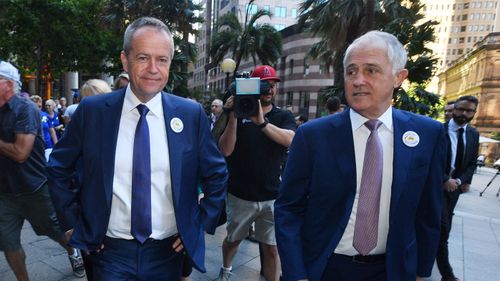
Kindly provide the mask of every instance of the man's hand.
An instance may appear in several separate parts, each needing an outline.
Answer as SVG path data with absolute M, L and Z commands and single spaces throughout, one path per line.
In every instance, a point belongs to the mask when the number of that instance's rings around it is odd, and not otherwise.
M 463 184 L 459 186 L 461 190 L 462 194 L 463 193 L 469 192 L 470 188 L 470 184 L 466 184 L 468 183 L 464 184 Z
M 172 248 L 177 252 L 181 252 L 184 248 L 181 240 L 180 237 L 176 237 L 178 238 L 174 241 Z
M 223 106 L 223 108 L 231 110 L 232 108 L 233 110 L 234 101 L 234 97 L 232 94 L 226 101 Z
M 257 115 L 255 116 L 251 116 L 250 118 L 253 123 L 257 125 L 260 125 L 265 122 L 264 116 L 260 99 L 258 101 L 259 111 Z
M 445 191 L 450 192 L 451 192 L 455 191 L 458 187 L 458 181 L 457 183 L 456 179 L 449 179 L 449 180 L 445 182 L 444 187 Z
M 424 278 L 422 277 L 418 277 L 417 275 L 416 280 L 417 281 L 424 281 Z

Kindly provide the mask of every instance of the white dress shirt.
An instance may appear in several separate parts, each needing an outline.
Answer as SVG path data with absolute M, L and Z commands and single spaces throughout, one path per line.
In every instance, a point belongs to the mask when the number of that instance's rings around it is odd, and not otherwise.
M 468 123 L 467 123 L 462 127 L 461 127 L 452 119 L 451 119 L 448 124 L 448 133 L 450 141 L 451 151 L 451 166 L 450 173 L 451 171 L 452 173 L 455 168 L 455 161 L 457 152 L 458 132 L 459 128 L 463 128 L 464 132 L 462 136 L 464 145 L 464 152 L 465 150 L 466 144 L 466 140 L 465 131 Z
M 378 129 L 379 136 L 383 149 L 383 171 L 379 215 L 378 228 L 377 245 L 370 253 L 370 255 L 386 253 L 386 242 L 389 229 L 389 217 L 393 171 L 394 129 L 393 131 L 392 107 L 390 107 L 377 119 L 383 123 Z M 354 229 L 355 225 L 361 180 L 367 139 L 370 135 L 370 131 L 364 124 L 368 119 L 362 116 L 350 108 L 350 116 L 354 145 L 356 164 L 356 192 L 354 201 L 348 224 L 340 241 L 334 252 L 338 254 L 342 254 L 351 256 L 359 254 L 353 246 Z
M 177 229 L 173 204 L 171 186 L 169 154 L 167 136 L 161 94 L 159 93 L 145 104 L 149 110 L 146 118 L 148 123 L 150 138 L 151 180 L 151 203 L 152 233 L 150 238 L 161 240 L 177 233 Z M 141 102 L 133 93 L 127 85 L 120 121 L 115 156 L 113 183 L 113 192 L 110 219 L 106 235 L 113 238 L 130 239 L 135 238 L 130 234 L 131 224 L 131 201 L 133 150 L 135 132 L 140 115 L 136 108 Z

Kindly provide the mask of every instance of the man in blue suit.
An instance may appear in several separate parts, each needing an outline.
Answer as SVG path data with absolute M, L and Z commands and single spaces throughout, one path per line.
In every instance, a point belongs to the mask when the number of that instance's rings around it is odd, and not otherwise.
M 430 275 L 437 249 L 442 203 L 442 188 L 446 149 L 445 132 L 442 124 L 428 118 L 391 108 L 393 91 L 399 87 L 409 72 L 404 68 L 407 58 L 403 46 L 392 34 L 372 30 L 354 41 L 345 53 L 344 64 L 345 91 L 350 110 L 308 122 L 298 129 L 292 144 L 278 199 L 275 204 L 276 233 L 279 252 L 282 262 L 284 280 L 363 281 L 399 281 L 420 280 Z
M 106 95 L 88 97 L 80 103 L 65 134 L 52 153 L 48 167 L 50 191 L 58 214 L 67 229 L 75 229 L 69 244 L 89 252 L 94 268 L 94 280 L 180 280 L 184 251 L 198 270 L 204 272 L 204 232 L 214 233 L 226 192 L 225 185 L 227 174 L 225 162 L 212 138 L 207 117 L 200 105 L 191 101 L 162 92 L 168 80 L 170 64 L 174 54 L 174 46 L 172 36 L 165 24 L 155 18 L 141 18 L 128 25 L 124 38 L 124 46 L 121 56 L 122 63 L 130 78 L 130 83 L 127 87 Z M 201 181 L 204 198 L 198 203 L 198 185 Z M 80 184 L 72 184 L 74 171 L 79 173 Z M 76 163 L 82 163 L 80 168 L 75 168 Z

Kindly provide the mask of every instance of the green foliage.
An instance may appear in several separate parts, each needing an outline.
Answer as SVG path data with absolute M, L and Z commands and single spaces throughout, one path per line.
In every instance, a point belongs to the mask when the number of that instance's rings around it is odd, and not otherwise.
M 201 6 L 193 4 L 192 0 L 177 0 L 173 1 L 153 0 L 38 0 L 1 0 L 0 15 L 0 59 L 13 61 L 26 72 L 35 73 L 40 76 L 48 70 L 55 79 L 67 71 L 77 71 L 84 74 L 96 76 L 101 73 L 119 73 L 122 69 L 119 57 L 123 42 L 123 34 L 128 23 L 142 16 L 154 16 L 164 21 L 170 28 L 175 36 L 176 54 L 173 60 L 169 84 L 172 89 L 181 91 L 181 95 L 187 95 L 187 63 L 196 61 L 196 47 L 187 40 L 189 35 L 196 33 L 192 24 L 202 22 L 201 18 L 195 15 L 194 10 L 200 10 Z
M 95 72 L 99 70 L 107 56 L 109 46 L 112 41 L 111 32 L 102 29 L 99 24 L 102 1 L 98 0 L 66 1 L 56 1 L 12 0 L 7 2 L 3 1 L 0 11 L 0 30 L 7 31 L 0 34 L 0 57 L 13 61 L 18 65 L 24 67 L 28 72 L 40 71 L 43 66 L 49 66 L 52 74 L 56 76 L 65 71 L 77 70 L 83 72 Z
M 281 34 L 268 24 L 255 24 L 258 19 L 265 16 L 272 17 L 271 12 L 260 9 L 254 14 L 250 16 L 248 7 L 245 16 L 245 21 L 243 24 L 239 22 L 238 17 L 232 13 L 228 13 L 218 18 L 215 29 L 219 31 L 213 34 L 210 51 L 210 55 L 215 63 L 221 62 L 229 52 L 236 63 L 235 73 L 237 71 L 242 59 L 252 58 L 254 65 L 256 65 L 258 60 L 263 64 L 274 64 L 280 56 L 282 51 L 282 39 Z M 247 7 L 251 6 L 254 0 L 251 0 Z
M 500 141 L 500 132 L 492 132 L 490 137 L 495 140 L 496 140 Z

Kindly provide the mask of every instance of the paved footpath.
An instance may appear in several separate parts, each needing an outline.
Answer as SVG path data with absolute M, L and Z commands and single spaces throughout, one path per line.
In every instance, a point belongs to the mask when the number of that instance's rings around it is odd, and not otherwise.
M 449 242 L 451 262 L 458 278 L 463 281 L 483 281 L 500 280 L 500 198 L 495 196 L 500 186 L 500 176 L 498 176 L 481 198 L 479 194 L 493 177 L 496 171 L 490 168 L 480 168 L 475 175 L 469 192 L 461 195 L 460 199 L 456 208 L 452 231 Z M 22 242 L 27 255 L 28 270 L 32 281 L 86 281 L 86 278 L 73 278 L 66 252 L 59 245 L 47 238 L 36 236 L 27 222 L 22 230 Z M 260 264 L 257 244 L 245 240 L 241 246 L 233 265 L 234 280 L 248 281 L 263 280 L 259 276 Z M 214 236 L 207 235 L 206 265 L 208 272 L 204 274 L 194 271 L 190 279 L 194 281 L 209 281 L 216 279 L 222 261 L 221 246 L 225 233 L 224 227 L 220 227 Z M 9 268 L 3 255 L 0 255 L 0 281 L 15 281 L 15 277 Z M 435 266 L 432 276 L 426 281 L 440 281 L 440 276 Z

